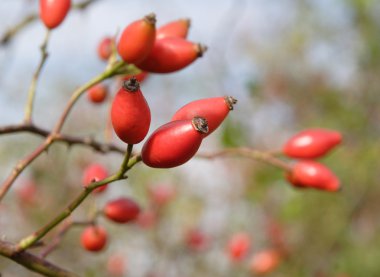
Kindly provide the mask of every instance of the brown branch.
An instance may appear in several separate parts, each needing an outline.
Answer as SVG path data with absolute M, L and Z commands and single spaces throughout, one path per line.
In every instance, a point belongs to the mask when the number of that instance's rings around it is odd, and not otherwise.
M 98 152 L 101 153 L 115 152 L 121 154 L 125 154 L 126 150 L 114 144 L 110 143 L 102 143 L 97 141 L 90 137 L 79 137 L 61 134 L 56 136 L 55 141 L 60 142 L 66 143 L 70 146 L 75 145 L 80 145 L 89 147 Z M 38 135 L 42 137 L 48 137 L 51 132 L 47 130 L 32 124 L 18 124 L 16 125 L 11 125 L 0 127 L 0 135 L 19 133 L 23 132 L 27 132 Z
M 265 152 L 245 147 L 239 147 L 235 148 L 227 148 L 217 152 L 211 153 L 205 153 L 197 154 L 196 157 L 207 159 L 213 159 L 218 157 L 227 156 L 240 156 L 249 158 L 266 163 L 279 168 L 286 171 L 291 171 L 291 166 L 287 163 L 268 152 Z
M 104 80 L 119 74 L 125 74 L 129 69 L 128 65 L 121 61 L 112 65 L 103 72 L 86 83 L 74 91 L 64 110 L 55 126 L 53 130 L 45 140 L 45 141 L 38 146 L 34 151 L 18 162 L 14 168 L 9 176 L 4 181 L 0 188 L 0 201 L 1 201 L 17 178 L 27 166 L 31 163 L 45 151 L 47 151 L 54 141 L 58 138 L 62 128 L 68 116 L 74 105 L 78 100 L 83 93 L 89 88 L 98 83 Z
M 5 45 L 9 43 L 16 35 L 26 27 L 37 20 L 39 18 L 38 14 L 32 14 L 28 15 L 15 25 L 11 27 L 4 33 L 0 39 L 0 45 Z M 74 7 L 72 8 L 78 10 L 83 10 L 85 9 L 91 4 L 99 0 L 87 0 L 72 6 Z
M 14 244 L 0 240 L 0 255 L 12 260 L 17 263 L 27 268 L 32 271 L 42 274 L 46 276 L 57 277 L 77 277 L 79 276 L 59 267 L 51 263 L 44 259 L 37 256 L 26 251 L 19 252 Z

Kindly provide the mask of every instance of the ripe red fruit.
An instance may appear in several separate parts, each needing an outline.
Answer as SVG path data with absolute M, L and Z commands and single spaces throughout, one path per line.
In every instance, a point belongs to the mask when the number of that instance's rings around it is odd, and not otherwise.
M 156 34 L 156 40 L 161 39 L 167 37 L 175 37 L 186 38 L 188 33 L 189 28 L 191 23 L 190 19 L 186 18 L 184 19 L 179 19 L 175 21 L 170 22 L 164 25 L 157 29 Z
M 280 252 L 274 249 L 267 249 L 260 252 L 259 252 L 252 256 L 252 257 L 249 264 L 249 268 L 250 272 L 254 274 L 261 275 L 267 274 L 274 271 L 278 266 L 281 260 L 281 257 Z
M 247 255 L 251 245 L 251 240 L 249 235 L 245 233 L 235 233 L 228 242 L 227 249 L 229 257 L 232 261 L 240 261 L 245 258 L 246 254 Z
M 151 118 L 150 109 L 140 89 L 138 81 L 134 77 L 129 80 L 124 82 L 123 86 L 116 95 L 113 101 L 111 109 L 111 122 L 116 133 L 121 140 L 129 144 L 135 144 L 141 142 L 147 134 L 150 126 Z
M 174 37 L 169 37 L 157 40 L 156 41 L 153 48 L 147 57 L 141 62 L 136 65 L 142 70 L 155 73 L 168 73 L 180 70 L 194 62 L 197 58 L 202 56 L 207 49 L 206 47 L 200 44 L 196 44 L 188 41 L 182 38 Z
M 124 223 L 129 222 L 136 219 L 140 212 L 140 208 L 138 204 L 133 200 L 129 198 L 123 197 L 110 201 L 109 201 L 104 208 L 104 213 L 106 217 L 115 222 L 120 223 Z
M 55 27 L 59 26 L 66 16 L 69 10 L 71 5 L 71 1 L 69 0 L 40 0 L 39 6 L 40 10 L 40 17 L 46 27 L 50 29 L 57 28 Z
M 169 168 L 178 166 L 183 164 L 192 158 L 200 147 L 202 141 L 203 135 L 208 132 L 207 122 L 204 118 L 196 117 L 191 120 L 184 120 L 172 121 L 158 128 L 148 139 L 145 143 L 141 152 L 142 161 L 148 166 L 156 168 Z
M 153 13 L 146 16 L 142 19 L 136 21 L 127 26 L 123 31 L 117 46 L 117 49 L 119 54 L 125 62 L 135 64 L 144 60 L 152 49 L 155 41 L 156 30 L 155 29 L 155 23 L 156 21 L 155 16 Z
M 100 181 L 104 179 L 108 176 L 108 171 L 100 164 L 96 164 L 96 163 L 88 166 L 85 170 L 83 174 L 82 182 L 84 187 L 88 187 L 91 183 Z M 94 190 L 94 192 L 102 192 L 107 188 L 107 184 L 104 185 L 99 187 Z
M 95 252 L 99 251 L 103 249 L 107 242 L 107 234 L 104 228 L 100 226 L 90 226 L 86 228 L 85 228 L 81 235 L 81 243 L 82 247 L 89 251 Z
M 103 60 L 108 60 L 112 53 L 112 48 L 113 38 L 109 37 L 104 37 L 100 42 L 97 49 L 98 56 Z
M 93 103 L 98 104 L 103 102 L 106 98 L 108 94 L 108 88 L 104 85 L 100 83 L 91 87 L 87 92 L 87 96 L 89 100 Z
M 291 172 L 287 174 L 287 178 L 294 186 L 301 187 L 309 187 L 323 190 L 332 191 L 336 191 L 340 189 L 340 182 L 338 178 L 324 165 L 314 161 L 308 160 L 302 160 L 293 165 Z
M 334 147 L 342 141 L 342 135 L 338 132 L 333 130 L 323 129 L 307 129 L 297 134 L 289 139 L 283 147 L 283 151 L 285 155 L 295 158 L 312 159 L 320 157 L 324 155 L 328 152 Z
M 207 121 L 209 129 L 208 133 L 203 136 L 205 137 L 212 133 L 223 121 L 231 110 L 233 110 L 233 106 L 238 101 L 231 96 L 227 96 L 225 97 L 219 97 L 202 99 L 191 102 L 187 104 L 178 110 L 174 115 L 171 120 L 173 121 L 178 120 L 190 119 L 196 116 L 204 117 Z

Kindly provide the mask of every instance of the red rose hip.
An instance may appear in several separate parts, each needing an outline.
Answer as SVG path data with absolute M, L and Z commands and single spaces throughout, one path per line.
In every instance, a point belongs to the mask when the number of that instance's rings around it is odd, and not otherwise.
M 157 29 L 156 34 L 156 39 L 160 39 L 168 37 L 173 37 L 186 38 L 188 33 L 189 28 L 191 23 L 190 19 L 186 18 L 182 19 L 179 19 L 175 21 L 170 22 L 164 25 Z
M 225 97 L 218 97 L 202 99 L 191 102 L 187 104 L 178 110 L 174 115 L 171 120 L 173 121 L 178 120 L 190 119 L 196 116 L 204 117 L 207 121 L 209 130 L 207 134 L 204 135 L 205 137 L 212 133 L 223 121 L 231 110 L 233 110 L 233 106 L 238 101 L 231 96 L 227 96 Z
M 141 142 L 145 137 L 149 130 L 151 119 L 150 109 L 140 89 L 139 84 L 135 77 L 129 80 L 124 82 L 123 86 L 116 95 L 113 101 L 111 109 L 111 122 L 116 133 L 121 140 L 129 144 L 135 144 Z
M 95 104 L 99 104 L 103 102 L 107 98 L 108 92 L 108 90 L 106 86 L 102 84 L 97 84 L 93 86 L 87 91 L 87 96 L 90 101 Z
M 251 240 L 248 234 L 244 233 L 235 233 L 231 238 L 228 243 L 227 248 L 229 258 L 233 261 L 240 261 L 245 258 L 248 253 L 251 244 Z
M 252 256 L 252 257 L 249 264 L 249 269 L 251 273 L 258 275 L 264 275 L 274 271 L 279 265 L 281 261 L 281 257 L 280 252 L 274 249 L 267 249 L 259 252 Z
M 156 20 L 154 14 L 150 14 L 141 19 L 136 21 L 128 25 L 123 31 L 117 46 L 117 49 L 119 54 L 125 62 L 135 64 L 145 59 L 152 49 L 155 41 L 155 37 L 156 33 L 155 24 Z
M 39 7 L 40 17 L 44 24 L 48 29 L 52 29 L 58 27 L 62 22 L 66 16 L 70 8 L 71 4 L 71 0 L 40 0 L 39 5 Z
M 207 49 L 206 47 L 200 44 L 193 43 L 186 40 L 182 38 L 172 37 L 167 37 L 162 39 L 156 40 L 156 41 L 152 50 L 146 58 L 140 63 L 136 64 L 140 69 L 146 71 L 154 73 L 169 73 L 177 71 L 182 69 L 194 62 L 197 58 L 202 56 Z
M 95 252 L 100 251 L 104 248 L 107 242 L 107 234 L 104 228 L 100 226 L 90 226 L 86 228 L 85 228 L 81 235 L 81 244 L 83 248 L 89 251 Z
M 97 51 L 99 58 L 106 61 L 107 60 L 108 60 L 112 53 L 112 48 L 113 38 L 109 37 L 104 37 L 100 42 L 98 46 Z
M 338 132 L 333 130 L 323 129 L 307 129 L 297 134 L 289 139 L 283 147 L 283 153 L 289 157 L 307 159 L 312 159 L 320 157 L 324 155 L 342 141 L 342 135 Z
M 138 204 L 133 200 L 129 198 L 123 197 L 110 201 L 109 201 L 104 208 L 104 213 L 106 217 L 115 222 L 120 223 L 126 223 L 136 219 L 138 216 L 140 212 L 140 208 Z
M 324 165 L 314 161 L 308 160 L 302 160 L 293 165 L 291 172 L 286 176 L 290 183 L 297 187 L 306 187 L 313 188 L 330 191 L 338 191 L 340 188 L 340 182 L 338 178 Z
M 142 161 L 148 166 L 156 168 L 169 168 L 178 166 L 183 164 L 192 158 L 200 147 L 202 141 L 203 135 L 208 132 L 207 122 L 204 118 L 196 117 L 191 120 L 184 120 L 172 121 L 158 128 L 148 139 L 145 143 L 141 152 Z

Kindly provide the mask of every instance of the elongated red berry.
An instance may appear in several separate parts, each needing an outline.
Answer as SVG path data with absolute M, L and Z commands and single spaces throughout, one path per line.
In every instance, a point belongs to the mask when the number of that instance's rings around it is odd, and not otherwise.
M 133 200 L 129 198 L 125 197 L 121 197 L 119 198 L 108 202 L 104 208 L 104 213 L 106 217 L 115 222 L 120 223 L 126 223 L 136 219 L 138 216 L 140 212 L 140 208 L 138 204 Z
M 285 155 L 295 158 L 312 159 L 320 157 L 327 153 L 338 144 L 342 142 L 342 136 L 339 132 L 332 130 L 316 128 L 317 129 L 308 129 L 298 133 L 292 137 L 287 141 L 283 147 L 283 151 Z
M 172 21 L 164 25 L 157 29 L 156 34 L 156 39 L 161 39 L 167 37 L 176 37 L 185 38 L 187 37 L 189 28 L 191 23 L 190 19 L 186 18 L 182 19 L 180 19 L 173 21 Z
M 116 133 L 121 140 L 129 144 L 135 144 L 141 142 L 147 134 L 150 126 L 151 119 L 151 115 L 149 107 L 140 89 L 139 84 L 135 77 L 125 82 L 114 98 L 111 109 L 111 122 Z
M 248 253 L 249 250 L 251 245 L 251 241 L 250 236 L 246 233 L 235 233 L 230 239 L 227 246 L 228 255 L 231 260 L 237 262 L 235 261 L 240 261 L 245 258 Z
M 40 0 L 39 5 L 40 17 L 44 24 L 47 28 L 52 29 L 58 27 L 62 22 L 66 16 L 70 8 L 71 4 L 71 0 Z
M 192 158 L 200 147 L 202 141 L 203 135 L 208 132 L 207 122 L 204 118 L 196 117 L 191 120 L 183 120 L 173 121 L 166 124 L 157 129 L 148 139 L 143 146 L 141 154 L 143 162 L 150 167 L 159 168 L 169 168 L 178 166 L 183 164 Z
M 159 184 L 149 187 L 149 194 L 151 202 L 155 205 L 159 207 L 165 205 L 174 199 L 176 195 L 176 191 L 174 187 L 167 184 Z
M 190 42 L 182 38 L 174 37 L 169 37 L 157 40 L 156 41 L 153 48 L 149 55 L 141 62 L 136 65 L 142 70 L 154 73 L 168 73 L 180 70 L 191 64 L 193 62 L 199 57 L 201 57 L 207 48 L 203 45 Z
M 173 121 L 178 120 L 190 119 L 196 116 L 204 117 L 207 121 L 209 129 L 209 132 L 203 136 L 208 136 L 221 124 L 231 110 L 233 110 L 233 105 L 236 104 L 237 100 L 230 96 L 220 97 L 202 99 L 191 102 L 187 104 L 178 110 L 174 115 L 171 120 Z
M 97 51 L 99 58 L 106 61 L 107 60 L 108 60 L 112 53 L 112 48 L 113 38 L 109 37 L 104 37 L 100 42 L 98 46 Z
M 330 191 L 335 191 L 339 190 L 340 186 L 340 181 L 327 167 L 320 163 L 310 160 L 301 160 L 296 163 L 292 168 L 291 172 L 287 176 L 288 179 L 293 185 L 298 187 L 313 188 Z
M 103 249 L 107 242 L 107 233 L 105 229 L 103 227 L 99 226 L 90 226 L 86 228 L 85 228 L 81 235 L 81 243 L 82 247 L 89 251 L 95 252 L 100 251 Z
M 145 59 L 152 49 L 155 41 L 155 37 L 156 33 L 155 25 L 156 19 L 153 13 L 146 16 L 142 19 L 136 21 L 128 25 L 123 31 L 117 46 L 118 53 L 125 62 L 135 64 Z
M 104 179 L 108 176 L 108 172 L 104 166 L 100 164 L 95 163 L 90 165 L 84 170 L 82 181 L 84 187 L 88 187 L 91 183 L 100 181 Z M 104 185 L 99 187 L 94 190 L 94 192 L 102 192 L 107 188 L 107 184 Z
M 98 104 L 102 103 L 107 98 L 108 92 L 108 88 L 103 84 L 99 83 L 91 87 L 87 92 L 87 96 L 89 100 L 93 103 Z

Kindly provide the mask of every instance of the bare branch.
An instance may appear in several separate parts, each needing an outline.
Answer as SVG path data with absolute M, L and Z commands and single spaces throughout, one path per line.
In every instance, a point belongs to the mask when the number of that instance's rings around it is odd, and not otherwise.
M 35 272 L 37 272 L 46 276 L 57 277 L 77 277 L 79 276 L 59 267 L 51 263 L 44 259 L 30 253 L 26 251 L 19 252 L 14 244 L 0 240 L 0 255 L 4 256 L 29 269 Z

